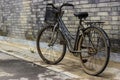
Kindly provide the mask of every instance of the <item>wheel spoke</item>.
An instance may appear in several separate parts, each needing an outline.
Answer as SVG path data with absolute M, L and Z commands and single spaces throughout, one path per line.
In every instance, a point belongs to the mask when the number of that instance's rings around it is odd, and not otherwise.
M 59 30 L 54 32 L 53 34 L 53 27 L 44 27 L 39 33 L 37 40 L 37 48 L 38 52 L 40 55 L 40 56 L 43 60 L 44 61 L 47 63 L 52 64 L 56 64 L 60 62 L 63 58 L 65 54 L 66 50 L 66 48 L 65 44 L 59 45 L 60 39 L 59 34 L 61 34 Z M 59 55 L 58 53 L 59 51 Z
M 83 35 L 85 36 L 81 38 L 83 38 L 82 40 L 84 41 L 81 41 L 81 45 L 86 47 L 86 49 L 82 48 L 84 49 L 81 48 L 81 54 L 80 56 L 81 60 L 86 59 L 87 59 L 87 62 L 83 63 L 85 62 L 82 62 L 82 66 L 85 72 L 92 75 L 97 75 L 101 73 L 105 68 L 108 62 L 107 63 L 108 59 L 107 56 L 109 56 L 108 51 L 107 45 L 105 44 L 108 44 L 104 41 L 106 40 L 104 36 L 101 32 L 102 31 L 100 31 L 96 28 L 89 28 L 84 32 L 88 34 Z

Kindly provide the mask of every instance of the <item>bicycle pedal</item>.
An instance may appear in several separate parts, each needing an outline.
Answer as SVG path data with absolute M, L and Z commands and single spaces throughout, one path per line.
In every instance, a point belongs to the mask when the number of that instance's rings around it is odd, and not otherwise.
M 83 59 L 82 62 L 85 63 L 89 60 L 86 59 Z

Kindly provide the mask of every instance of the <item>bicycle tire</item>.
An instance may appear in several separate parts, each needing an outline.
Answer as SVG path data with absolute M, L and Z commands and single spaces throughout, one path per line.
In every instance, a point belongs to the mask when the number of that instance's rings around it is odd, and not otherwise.
M 109 61 L 110 55 L 110 42 L 109 38 L 104 30 L 100 28 L 92 26 L 93 27 L 89 27 L 85 29 L 83 33 L 84 33 L 82 37 L 80 38 L 79 45 L 81 45 L 79 49 L 81 50 L 80 57 L 81 65 L 83 69 L 84 72 L 90 75 L 96 76 L 102 73 L 105 69 L 106 68 Z M 86 43 L 90 43 L 91 44 L 88 44 Z M 95 47 L 94 48 L 94 49 L 91 48 Z M 93 34 L 91 33 L 94 32 Z M 91 36 L 91 41 L 90 39 Z M 88 46 L 87 48 L 85 47 Z M 93 60 L 94 58 L 94 61 L 92 61 Z M 100 59 L 101 61 L 98 60 Z M 94 67 L 92 66 L 95 65 Z M 99 49 L 98 47 L 99 45 Z M 86 42 L 85 41 L 86 39 Z M 104 48 L 106 49 L 103 49 Z M 104 50 L 106 51 L 103 51 Z M 90 60 L 91 58 L 91 61 Z
M 43 35 L 44 35 L 44 32 L 47 32 L 48 29 L 48 34 L 46 33 L 47 35 L 43 37 L 46 37 L 47 39 L 43 40 L 47 42 L 47 40 L 49 41 L 49 38 L 51 37 L 51 34 L 50 33 L 52 33 L 52 31 L 49 33 L 49 30 L 53 30 L 53 27 L 49 26 L 44 27 L 38 32 L 38 37 L 37 37 L 37 50 L 38 50 L 38 52 L 43 61 L 48 64 L 56 64 L 59 63 L 64 57 L 66 52 L 66 44 L 61 44 L 60 43 L 55 46 L 58 46 L 61 45 L 61 47 L 60 46 L 58 51 L 56 51 L 56 53 L 59 53 L 59 54 L 56 54 L 60 56 L 57 59 L 54 59 L 53 61 L 47 58 L 47 56 L 44 56 L 47 54 L 44 55 L 43 51 L 42 51 L 42 46 L 40 46 L 40 44 L 39 44 L 41 42 L 40 40 L 41 40 Z M 59 40 L 62 40 L 58 38 L 62 38 L 63 39 L 63 37 L 60 31 L 59 31 L 59 29 L 56 30 L 56 31 L 59 34 L 60 37 L 57 37 L 57 39 L 59 43 Z M 48 55 L 51 56 L 52 58 L 53 54 Z M 47 45 L 48 48 L 50 47 Z M 49 53 L 49 52 L 46 52 L 46 53 Z M 45 45 L 42 45 L 45 46 Z M 58 36 L 58 35 L 57 35 Z M 57 42 L 57 41 L 56 41 Z M 48 43 L 47 43 L 48 44 Z M 60 50 L 60 51 L 59 50 Z M 59 51 L 59 52 L 58 52 Z M 61 53 L 61 54 L 60 53 Z M 59 54 L 60 54 L 60 55 Z

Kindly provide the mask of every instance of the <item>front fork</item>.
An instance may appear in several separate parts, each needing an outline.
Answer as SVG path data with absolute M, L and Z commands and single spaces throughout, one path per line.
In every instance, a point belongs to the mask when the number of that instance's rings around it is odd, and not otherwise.
M 52 35 L 51 33 L 52 37 L 50 39 L 48 46 L 51 47 L 49 46 L 53 46 L 56 41 L 58 36 L 58 32 L 56 32 L 56 31 L 58 27 L 58 23 L 54 25 L 52 31 Z

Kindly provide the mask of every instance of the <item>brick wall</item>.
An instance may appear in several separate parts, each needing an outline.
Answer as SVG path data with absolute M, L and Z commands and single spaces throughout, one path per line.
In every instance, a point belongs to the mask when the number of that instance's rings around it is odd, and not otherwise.
M 29 39 L 33 39 L 33 37 L 34 37 L 32 33 L 36 33 L 40 27 L 44 20 L 45 7 L 46 3 L 53 3 L 57 6 L 61 5 L 63 2 L 67 2 L 71 3 L 75 5 L 75 10 L 78 12 L 89 12 L 89 16 L 87 19 L 87 20 L 92 21 L 104 21 L 105 23 L 103 27 L 104 30 L 108 33 L 112 43 L 113 48 L 114 46 L 118 47 L 119 50 L 120 48 L 120 10 L 120 0 L 0 0 L 0 35 L 4 35 L 5 36 L 18 38 Z M 79 20 L 73 15 L 74 11 L 73 9 L 69 7 L 62 8 L 65 10 L 65 15 L 64 13 L 63 19 L 66 25 L 73 35 L 76 30 L 77 25 Z

